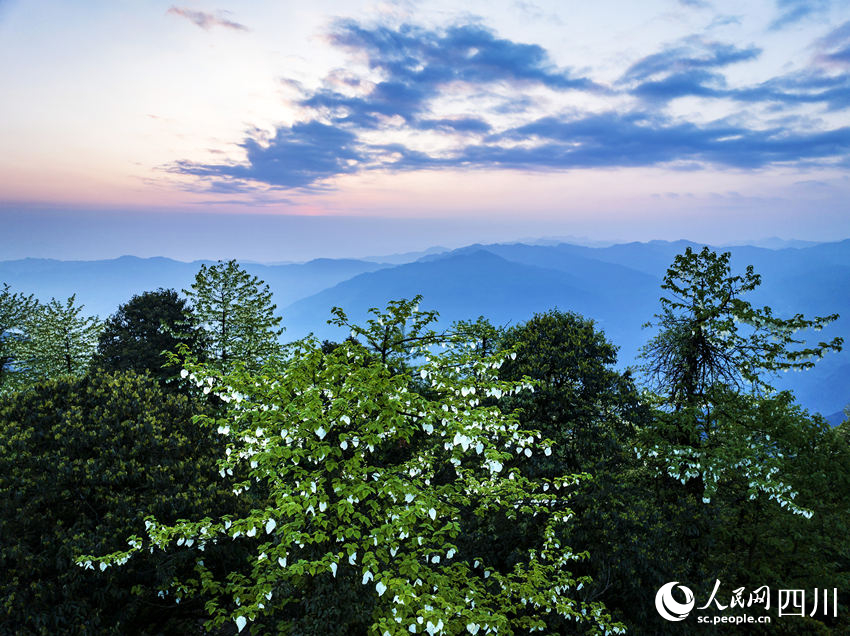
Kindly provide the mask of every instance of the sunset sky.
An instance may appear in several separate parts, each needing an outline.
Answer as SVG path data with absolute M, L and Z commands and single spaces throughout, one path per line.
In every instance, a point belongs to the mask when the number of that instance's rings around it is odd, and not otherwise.
M 594 240 L 689 239 L 719 243 L 769 237 L 836 241 L 850 236 L 850 3 L 842 0 L 734 0 L 379 2 L 368 0 L 292 2 L 234 1 L 211 2 L 0 0 L 0 260 L 25 257 L 102 258 L 128 254 L 286 261 L 323 256 L 361 256 L 475 242 L 549 236 L 579 236 Z

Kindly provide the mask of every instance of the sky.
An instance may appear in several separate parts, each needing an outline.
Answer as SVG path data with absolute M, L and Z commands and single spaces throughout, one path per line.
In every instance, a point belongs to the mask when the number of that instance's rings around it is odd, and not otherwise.
M 768 237 L 825 241 L 850 238 L 850 4 L 844 0 L 719 0 L 383 2 L 368 0 L 281 2 L 256 0 L 102 1 L 0 0 L 0 246 L 0 260 L 25 257 L 104 258 L 128 254 L 182 258 L 240 258 L 264 261 L 294 261 L 323 256 L 358 256 L 556 235 L 601 242 L 679 238 L 721 244 Z

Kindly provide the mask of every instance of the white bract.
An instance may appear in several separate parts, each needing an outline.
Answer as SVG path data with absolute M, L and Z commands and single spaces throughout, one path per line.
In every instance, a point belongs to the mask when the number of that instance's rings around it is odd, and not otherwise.
M 243 396 L 237 407 L 233 399 L 212 425 L 228 431 L 227 449 L 219 467 L 231 482 L 248 473 L 248 482 L 228 485 L 257 497 L 250 512 L 166 526 L 150 523 L 145 541 L 104 558 L 85 556 L 83 563 L 114 563 L 144 549 L 173 547 L 177 538 L 236 541 L 257 556 L 243 580 L 218 582 L 224 593 L 240 597 L 239 610 L 220 602 L 213 611 L 243 629 L 250 618 L 271 612 L 270 588 L 295 594 L 314 577 L 337 577 L 340 584 L 359 573 L 364 593 L 374 594 L 374 633 L 383 633 L 389 624 L 409 633 L 482 633 L 520 613 L 545 620 L 551 613 L 599 627 L 613 624 L 605 615 L 583 616 L 568 595 L 576 583 L 567 566 L 573 552 L 557 543 L 557 528 L 572 516 L 564 500 L 514 468 L 535 445 L 550 446 L 536 431 L 523 430 L 516 414 L 504 413 L 491 400 L 526 390 L 524 384 L 501 381 L 497 375 L 504 354 L 481 355 L 470 336 L 430 336 L 405 300 L 380 314 L 383 325 L 352 326 L 339 311 L 339 325 L 349 327 L 362 344 L 348 340 L 327 351 L 312 337 L 291 345 L 285 370 L 237 371 L 216 380 L 215 386 L 226 386 Z M 505 576 L 478 554 L 462 554 L 454 545 L 467 518 L 495 514 L 519 521 L 524 515 L 542 517 L 539 543 L 518 561 L 516 573 Z M 386 334 L 415 343 L 407 349 L 381 347 Z M 543 588 L 552 592 L 532 607 L 521 604 Z M 214 575 L 198 563 L 203 584 Z M 276 608 L 291 601 L 275 591 Z M 204 378 L 209 375 L 199 365 L 191 370 Z M 525 455 L 506 452 L 520 444 Z M 403 576 L 415 564 L 416 576 Z M 431 382 L 423 393 L 421 378 Z

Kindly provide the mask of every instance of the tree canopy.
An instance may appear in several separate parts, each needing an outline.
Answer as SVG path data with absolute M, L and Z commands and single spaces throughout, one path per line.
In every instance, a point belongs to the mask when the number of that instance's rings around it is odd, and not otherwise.
M 663 281 L 657 333 L 644 348 L 645 388 L 635 383 L 636 370 L 617 367 L 617 348 L 590 318 L 553 309 L 505 329 L 483 318 L 446 324 L 414 298 L 371 309 L 362 323 L 335 307 L 329 322 L 343 330 L 341 343 L 307 338 L 283 346 L 269 287 L 233 261 L 202 267 L 186 301 L 166 289 L 136 295 L 109 318 L 98 340 L 98 321 L 84 318 L 74 299 L 45 305 L 3 286 L 0 302 L 0 465 L 0 633 L 189 633 L 201 627 L 218 634 L 521 634 L 692 634 L 696 617 L 673 623 L 657 613 L 652 596 L 665 582 L 680 581 L 704 601 L 720 581 L 721 595 L 769 586 L 773 625 L 748 625 L 748 633 L 848 634 L 850 459 L 848 422 L 834 429 L 770 386 L 776 372 L 802 370 L 842 344 L 840 337 L 818 343 L 814 333 L 836 317 L 779 316 L 749 302 L 761 279 L 751 267 L 734 276 L 729 255 L 705 250 L 677 255 Z M 840 615 L 777 616 L 778 590 L 810 590 L 837 588 Z M 706 609 L 702 617 L 735 614 Z
M 72 295 L 63 303 L 53 298 L 49 303 L 39 305 L 37 309 L 31 313 L 25 324 L 25 332 L 19 346 L 21 367 L 30 382 L 58 378 L 62 376 L 81 377 L 86 373 L 96 348 L 102 324 L 96 316 L 85 316 L 83 312 L 84 306 L 76 304 L 76 296 Z
M 4 283 L 0 292 L 0 393 L 12 390 L 20 385 L 19 381 L 22 375 L 20 356 L 20 345 L 25 335 L 26 323 L 30 320 L 32 313 L 38 308 L 38 303 L 32 294 L 27 296 L 19 292 L 12 292 L 10 286 Z
M 216 459 L 224 444 L 191 421 L 199 406 L 182 396 L 163 393 L 153 380 L 143 375 L 102 373 L 90 378 L 53 380 L 35 384 L 27 393 L 0 399 L 0 597 L 0 634 L 64 634 L 185 633 L 204 612 L 201 606 L 188 603 L 176 605 L 171 596 L 160 595 L 177 573 L 191 574 L 191 562 L 172 549 L 153 555 L 144 555 L 121 572 L 87 573 L 74 564 L 74 558 L 84 552 L 116 550 L 126 546 L 125 537 L 143 530 L 147 514 L 172 522 L 192 515 L 209 514 L 219 509 L 230 495 L 217 481 Z
M 836 319 L 836 315 L 808 319 L 799 313 L 790 318 L 777 318 L 769 307 L 755 308 L 741 296 L 754 290 L 762 280 L 749 265 L 741 276 L 731 274 L 730 253 L 717 254 L 706 247 L 699 254 L 689 249 L 677 256 L 664 278 L 658 333 L 643 350 L 646 373 L 660 393 L 654 397 L 657 411 L 654 425 L 647 429 L 646 446 L 638 451 L 650 462 L 659 462 L 661 471 L 686 484 L 707 503 L 722 483 L 745 476 L 747 497 L 753 499 L 761 492 L 792 512 L 808 516 L 812 512 L 795 504 L 796 491 L 783 477 L 784 459 L 788 449 L 774 430 L 774 417 L 764 415 L 786 402 L 774 396 L 767 376 L 780 371 L 808 369 L 828 351 L 841 349 L 842 338 L 810 345 L 795 333 L 805 329 L 818 330 Z
M 222 368 L 237 362 L 256 369 L 280 351 L 278 339 L 283 331 L 279 326 L 282 319 L 274 314 L 276 306 L 272 301 L 272 295 L 267 285 L 257 277 L 249 275 L 234 259 L 209 266 L 203 263 L 189 290 L 183 290 L 200 325 L 206 332 L 209 362 Z
M 592 321 L 574 313 L 551 310 L 535 315 L 527 321 L 508 330 L 501 339 L 500 346 L 516 349 L 516 359 L 507 359 L 500 373 L 502 378 L 516 381 L 526 376 L 536 380 L 536 392 L 516 395 L 505 402 L 512 408 L 522 408 L 522 420 L 558 442 L 552 461 L 559 461 L 574 471 L 592 471 L 601 463 L 615 461 L 621 452 L 620 441 L 626 436 L 638 399 L 629 372 L 623 373 L 616 369 L 616 347 L 610 343 Z
M 132 370 L 140 373 L 147 372 L 157 378 L 163 385 L 177 374 L 174 368 L 166 368 L 167 357 L 164 352 L 176 352 L 180 345 L 184 345 L 197 356 L 204 358 L 204 340 L 193 315 L 187 307 L 187 301 L 179 297 L 175 290 L 158 289 L 133 296 L 127 303 L 120 305 L 116 313 L 108 318 L 99 337 L 97 349 L 92 362 L 97 367 L 107 372 Z
M 261 373 L 239 370 L 222 376 L 199 364 L 187 369 L 187 377 L 217 393 L 231 408 L 214 422 L 229 445 L 221 466 L 223 476 L 248 465 L 249 478 L 232 485 L 240 496 L 261 485 L 268 491 L 268 501 L 244 516 L 233 515 L 170 525 L 150 518 L 146 538 L 131 537 L 132 548 L 103 557 L 81 557 L 82 565 L 121 563 L 138 551 L 191 541 L 196 548 L 222 540 L 245 541 L 252 546 L 251 572 L 215 583 L 199 564 L 201 587 L 223 591 L 223 599 L 207 604 L 216 625 L 231 620 L 240 631 L 251 622 L 266 620 L 303 597 L 297 591 L 322 579 L 361 586 L 372 605 L 368 631 L 393 634 L 479 632 L 512 633 L 545 628 L 553 619 L 620 632 L 600 603 L 580 601 L 575 594 L 589 579 L 571 575 L 571 564 L 584 557 L 559 541 L 557 527 L 569 523 L 572 513 L 561 491 L 582 477 L 570 474 L 532 480 L 515 468 L 518 458 L 551 454 L 551 442 L 486 401 L 533 388 L 528 383 L 499 381 L 497 374 L 505 355 L 470 356 L 468 339 L 424 332 L 429 319 L 408 303 L 397 303 L 376 317 L 367 334 L 420 322 L 420 336 L 447 349 L 418 348 L 416 366 L 400 370 L 353 339 L 326 351 L 311 337 L 294 344 L 282 369 L 267 368 Z M 513 519 L 540 517 L 543 528 L 540 543 L 509 566 L 497 567 L 480 554 L 464 550 L 459 540 L 467 520 L 496 512 Z M 192 586 L 183 585 L 180 593 L 192 594 Z M 348 321 L 343 312 L 336 311 L 338 320 Z M 418 381 L 427 391 L 413 390 Z
M 707 247 L 697 254 L 689 246 L 683 254 L 677 255 L 665 276 L 661 288 L 668 293 L 660 298 L 662 314 L 657 315 L 659 332 L 644 348 L 645 370 L 657 389 L 666 394 L 674 405 L 681 406 L 703 398 L 709 390 L 719 384 L 738 391 L 771 389 L 767 375 L 780 371 L 808 369 L 828 351 L 841 351 L 842 338 L 806 346 L 805 341 L 795 334 L 803 330 L 818 331 L 839 317 L 835 315 L 807 319 L 801 313 L 789 318 L 777 318 L 769 307 L 757 308 L 741 297 L 761 284 L 761 277 L 749 265 L 741 275 L 732 275 L 728 251 L 719 255 Z

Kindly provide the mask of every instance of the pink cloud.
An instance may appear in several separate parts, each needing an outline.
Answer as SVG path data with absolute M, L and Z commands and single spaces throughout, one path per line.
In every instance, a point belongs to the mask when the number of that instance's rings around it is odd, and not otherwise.
M 167 13 L 186 18 L 203 29 L 208 30 L 214 26 L 220 26 L 236 30 L 245 31 L 250 30 L 246 26 L 221 16 L 221 11 L 218 16 L 207 12 L 193 10 L 180 7 L 172 6 Z

